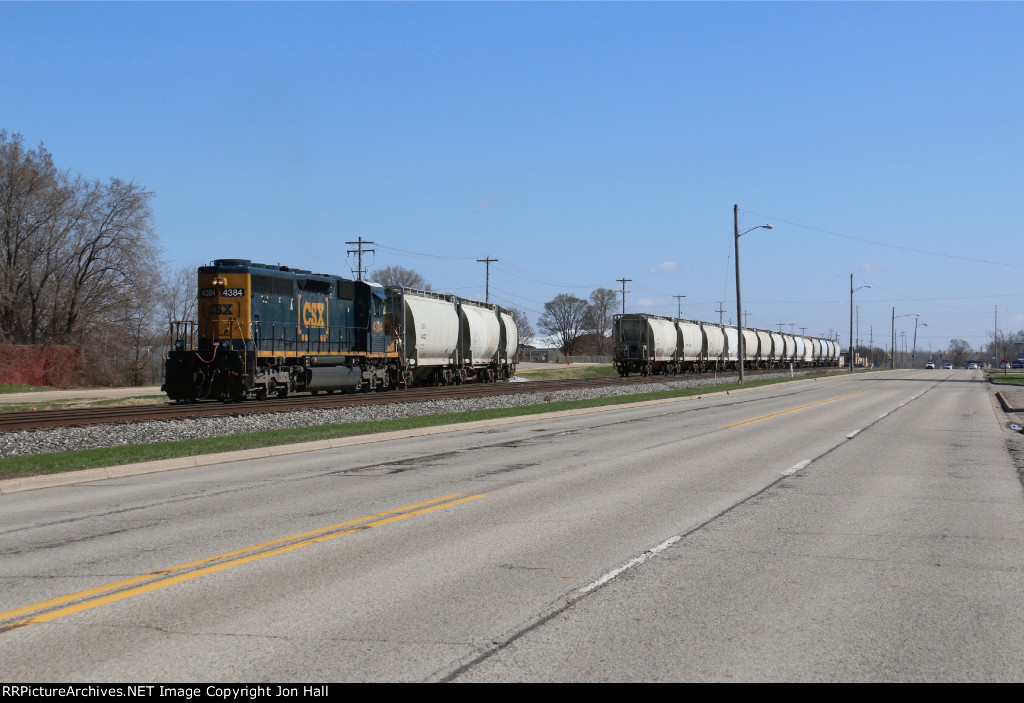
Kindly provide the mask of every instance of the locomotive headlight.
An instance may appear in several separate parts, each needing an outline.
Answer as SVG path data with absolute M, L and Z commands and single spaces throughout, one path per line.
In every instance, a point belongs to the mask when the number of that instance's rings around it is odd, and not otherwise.
M 211 285 L 217 288 L 221 288 L 226 287 L 227 283 L 225 279 L 219 276 L 217 276 L 211 281 Z

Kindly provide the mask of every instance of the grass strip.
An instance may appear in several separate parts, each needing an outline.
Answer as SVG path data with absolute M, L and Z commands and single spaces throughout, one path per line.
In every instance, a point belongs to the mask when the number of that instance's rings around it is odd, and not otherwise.
M 575 401 L 559 401 L 516 407 L 419 416 L 380 421 L 344 423 L 289 429 L 270 430 L 210 438 L 88 449 L 0 458 L 0 480 L 151 461 L 315 441 L 501 418 L 541 414 L 565 410 L 620 405 L 653 400 L 684 397 L 762 386 L 830 375 L 823 373 L 789 378 L 759 379 L 750 380 L 740 386 L 737 382 L 686 389 L 651 392 Z
M 989 379 L 993 384 L 1002 385 L 1024 385 L 1024 375 L 1002 375 L 990 374 Z

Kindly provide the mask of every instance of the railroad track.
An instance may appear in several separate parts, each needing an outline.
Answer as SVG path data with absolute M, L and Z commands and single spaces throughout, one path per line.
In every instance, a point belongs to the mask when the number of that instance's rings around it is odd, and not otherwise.
M 198 403 L 166 403 L 149 406 L 50 410 L 0 413 L 0 432 L 43 429 L 47 428 L 219 416 L 238 416 L 256 413 L 285 412 L 312 409 L 425 401 L 439 399 L 455 399 L 580 389 L 585 388 L 629 385 L 641 387 L 648 384 L 710 377 L 714 374 L 691 375 L 533 381 L 513 383 L 507 382 L 484 384 L 476 383 L 443 387 L 426 387 L 375 393 L 302 395 L 289 398 L 260 401 L 250 400 L 239 403 L 206 402 Z M 750 377 L 776 371 L 748 371 Z M 728 380 L 730 374 L 719 376 Z M 817 370 L 805 368 L 804 372 Z

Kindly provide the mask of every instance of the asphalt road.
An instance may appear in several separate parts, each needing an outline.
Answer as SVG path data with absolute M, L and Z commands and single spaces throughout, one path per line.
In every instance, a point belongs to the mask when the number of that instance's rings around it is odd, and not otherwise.
M 1024 495 L 1007 444 L 1019 437 L 1003 430 L 978 371 L 903 371 L 797 383 L 738 393 L 281 457 L 219 465 L 0 496 L 0 679 L 7 681 L 261 681 L 996 680 L 1024 680 Z

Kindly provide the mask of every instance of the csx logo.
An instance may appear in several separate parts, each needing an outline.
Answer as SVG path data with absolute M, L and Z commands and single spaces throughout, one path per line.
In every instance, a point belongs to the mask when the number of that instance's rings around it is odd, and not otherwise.
M 306 327 L 319 328 L 326 327 L 324 319 L 325 303 L 304 302 L 302 309 L 302 322 Z
M 211 316 L 228 315 L 232 315 L 232 304 L 218 304 L 210 304 L 208 308 L 208 314 Z

